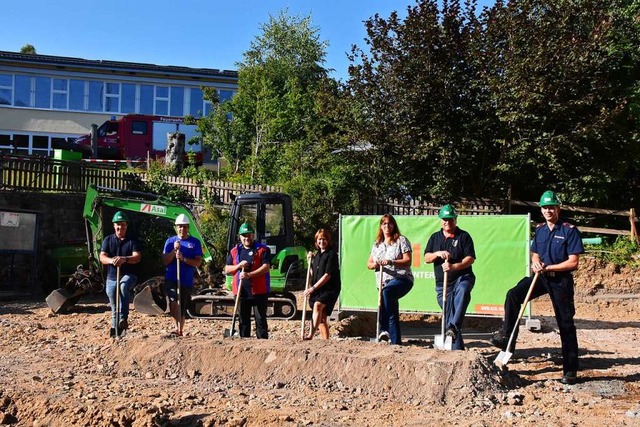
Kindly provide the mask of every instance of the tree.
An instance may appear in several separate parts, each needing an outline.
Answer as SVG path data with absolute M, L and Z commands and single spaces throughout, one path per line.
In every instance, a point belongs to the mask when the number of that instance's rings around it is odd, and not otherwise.
M 26 44 L 21 48 L 20 53 L 25 54 L 36 54 L 36 50 L 34 46 L 30 44 Z
M 499 3 L 485 17 L 486 30 L 485 47 L 488 64 L 485 82 L 489 88 L 496 116 L 501 125 L 495 140 L 501 147 L 495 169 L 500 181 L 513 187 L 515 196 L 527 197 L 546 188 L 558 188 L 577 200 L 604 203 L 608 206 L 617 206 L 620 194 L 611 191 L 614 183 L 624 179 L 638 165 L 637 120 L 630 113 L 629 102 L 633 87 L 638 85 L 638 29 L 624 13 L 626 1 L 584 0 L 549 2 L 541 0 L 510 1 L 505 7 Z
M 639 66 L 640 38 L 637 0 L 564 0 L 560 1 L 526 0 L 499 1 L 476 17 L 474 1 L 443 1 L 440 9 L 436 0 L 423 0 L 408 8 L 404 21 L 394 12 L 386 20 L 376 16 L 366 22 L 369 52 L 354 46 L 348 84 L 356 114 L 351 126 L 359 140 L 370 143 L 376 196 L 398 195 L 450 197 L 465 196 L 505 196 L 510 189 L 516 197 L 531 198 L 547 188 L 561 189 L 579 201 L 611 204 L 638 193 L 638 122 Z
M 239 64 L 238 93 L 229 101 L 218 106 L 212 118 L 212 122 L 202 128 L 209 132 L 205 141 L 220 151 L 235 164 L 235 172 L 246 172 L 250 177 L 251 182 L 274 183 L 280 178 L 280 171 L 283 166 L 296 166 L 281 164 L 286 158 L 283 154 L 290 150 L 300 151 L 314 139 L 309 136 L 309 125 L 315 120 L 314 103 L 314 93 L 320 80 L 326 77 L 326 70 L 321 66 L 324 62 L 326 43 L 319 41 L 318 29 L 312 26 L 310 17 L 290 17 L 285 11 L 270 17 L 269 22 L 262 26 L 262 33 L 251 43 L 251 47 L 243 56 L 243 62 Z

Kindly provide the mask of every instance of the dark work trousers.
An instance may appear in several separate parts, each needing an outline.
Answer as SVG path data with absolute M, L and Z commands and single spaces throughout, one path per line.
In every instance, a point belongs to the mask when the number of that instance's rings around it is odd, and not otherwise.
M 471 297 L 471 292 L 474 286 L 476 280 L 474 274 L 466 274 L 447 284 L 447 306 L 445 312 L 445 322 L 446 328 L 453 327 L 456 332 L 456 338 L 452 343 L 452 350 L 465 350 L 464 341 L 461 333 L 464 319 Z M 442 309 L 443 291 L 443 284 L 436 285 L 437 301 Z
M 380 308 L 380 322 L 381 330 L 389 332 L 390 344 L 401 345 L 401 335 L 399 313 L 399 299 L 405 296 L 412 288 L 413 282 L 404 278 L 394 278 L 385 284 L 382 291 L 382 304 Z
M 251 337 L 251 314 L 253 308 L 253 314 L 255 318 L 256 330 L 256 336 L 260 339 L 268 339 L 267 308 L 268 294 L 264 294 L 262 295 L 255 295 L 250 298 L 241 298 L 239 304 L 239 332 L 241 337 Z
M 544 274 L 540 274 L 530 298 L 532 300 L 542 295 L 549 294 L 554 310 L 560 333 L 563 359 L 563 373 L 578 371 L 578 346 L 576 329 L 574 321 L 575 309 L 573 276 L 569 273 L 560 273 L 553 277 Z M 505 319 L 502 329 L 503 335 L 508 338 L 514 328 L 520 310 L 532 281 L 534 277 L 525 277 L 516 286 L 508 291 L 505 302 Z M 518 334 L 517 328 L 514 338 L 514 344 Z

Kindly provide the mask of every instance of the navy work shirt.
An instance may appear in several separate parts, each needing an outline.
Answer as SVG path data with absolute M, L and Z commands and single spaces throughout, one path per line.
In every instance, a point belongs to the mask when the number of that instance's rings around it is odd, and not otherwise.
M 111 234 L 104 238 L 101 247 L 101 252 L 106 253 L 108 257 L 123 256 L 132 256 L 134 252 L 142 253 L 142 248 L 140 243 L 137 239 L 127 236 L 121 240 L 117 238 L 115 234 Z M 121 277 L 125 275 L 137 275 L 137 264 L 131 264 L 125 263 L 120 268 Z M 116 281 L 117 277 L 117 268 L 109 263 L 107 279 Z
M 442 229 L 440 231 L 433 233 L 429 239 L 425 248 L 424 253 L 433 253 L 439 251 L 447 251 L 450 255 L 449 264 L 461 262 L 465 257 L 470 256 L 476 260 L 476 257 L 473 240 L 468 232 L 456 227 L 453 238 L 446 238 Z M 444 278 L 444 273 L 442 267 L 444 260 L 438 256 L 434 262 L 434 271 L 436 279 L 436 283 L 442 286 Z M 472 265 L 462 270 L 448 271 L 448 283 L 452 282 L 462 275 L 469 274 L 473 274 Z
M 531 251 L 539 255 L 542 262 L 546 265 L 552 265 L 560 263 L 568 259 L 569 255 L 580 254 L 584 253 L 584 248 L 579 230 L 573 225 L 566 222 L 558 221 L 551 230 L 546 223 L 540 224 L 536 227 L 534 239 L 531 244 Z

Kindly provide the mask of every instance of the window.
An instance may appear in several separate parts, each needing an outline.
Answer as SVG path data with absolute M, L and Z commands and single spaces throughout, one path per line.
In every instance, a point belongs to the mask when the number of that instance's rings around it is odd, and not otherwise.
M 196 117 L 201 117 L 203 109 L 203 91 L 198 88 L 191 88 L 190 110 L 190 114 Z
M 32 146 L 35 152 L 36 151 L 49 151 L 49 136 L 35 135 L 32 138 Z
M 103 82 L 99 81 L 88 81 L 89 88 L 88 97 L 88 111 L 100 112 L 104 112 L 103 103 L 103 94 L 104 86 Z
M 35 77 L 35 108 L 42 108 L 51 109 L 51 78 L 47 77 Z
M 265 237 L 277 236 L 284 235 L 285 231 L 283 209 L 283 204 L 266 204 L 265 221 Z
M 218 91 L 219 95 L 219 101 L 220 103 L 231 100 L 231 99 L 233 95 L 233 91 L 229 90 L 220 90 Z
M 105 85 L 106 89 L 105 98 L 105 112 L 120 112 L 120 105 L 119 107 L 120 100 L 120 84 L 118 83 L 107 82 Z
M 85 82 L 81 80 L 69 80 L 69 109 L 74 110 L 85 111 Z
M 15 75 L 15 94 L 14 105 L 22 107 L 32 107 L 31 96 L 31 78 L 27 76 L 19 75 Z
M 148 123 L 145 121 L 133 121 L 132 124 L 132 134 L 139 135 L 146 135 L 148 132 Z
M 135 113 L 136 109 L 135 107 L 136 101 L 136 87 L 134 84 L 122 83 L 121 86 L 121 107 L 120 111 L 124 114 L 131 113 Z
M 7 105 L 11 105 L 12 101 L 13 83 L 13 76 L 8 74 L 0 74 L 0 104 Z
M 61 109 L 65 110 L 68 109 L 68 79 L 53 79 L 53 102 L 52 109 Z
M 139 112 L 142 114 L 154 114 L 154 87 L 150 85 L 140 85 L 140 107 Z
M 169 88 L 165 86 L 155 86 L 155 114 L 160 115 L 169 115 Z
M 171 104 L 170 113 L 173 116 L 184 116 L 184 88 L 180 87 L 171 87 L 171 93 L 170 106 Z
M 28 152 L 29 148 L 29 135 L 19 134 L 14 134 L 13 137 L 13 142 L 14 146 L 18 152 L 23 151 L 24 151 Z

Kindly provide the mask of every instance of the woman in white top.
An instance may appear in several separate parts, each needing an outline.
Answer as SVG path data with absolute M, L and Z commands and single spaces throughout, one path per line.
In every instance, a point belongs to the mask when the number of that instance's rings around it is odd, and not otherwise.
M 381 332 L 378 340 L 388 339 L 391 344 L 401 345 L 401 335 L 399 317 L 399 299 L 406 295 L 412 288 L 414 280 L 411 270 L 411 259 L 412 247 L 408 239 L 401 234 L 395 219 L 391 214 L 384 214 L 381 219 L 376 239 L 373 245 L 367 265 L 369 269 L 376 270 L 376 283 L 380 283 L 380 266 L 382 266 L 382 282 L 383 286 L 382 295 L 382 304 L 380 310 L 380 328 Z

